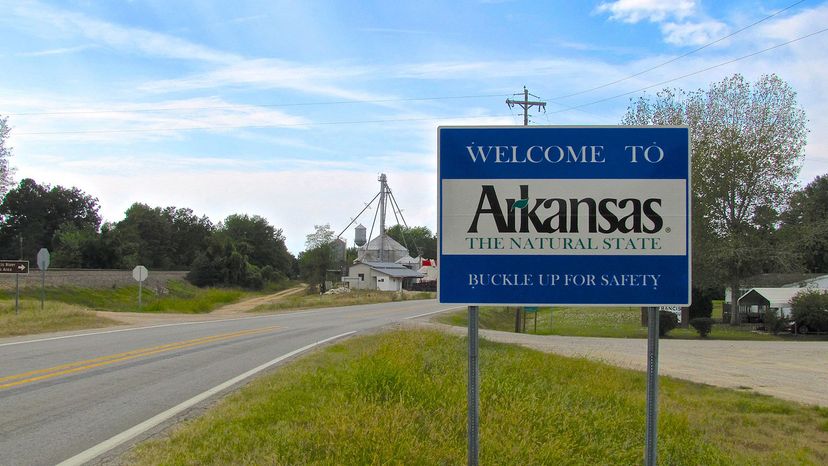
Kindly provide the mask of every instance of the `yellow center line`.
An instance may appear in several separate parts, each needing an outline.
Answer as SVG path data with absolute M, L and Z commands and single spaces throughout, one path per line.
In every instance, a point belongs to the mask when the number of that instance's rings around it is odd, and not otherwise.
M 259 333 L 263 333 L 280 328 L 280 326 L 272 326 L 262 328 L 235 332 L 210 336 L 135 350 L 56 366 L 49 368 L 31 371 L 24 373 L 12 375 L 0 378 L 0 383 L 8 382 L 0 385 L 0 389 L 10 388 L 21 385 L 88 370 L 116 363 L 175 350 L 182 349 Z

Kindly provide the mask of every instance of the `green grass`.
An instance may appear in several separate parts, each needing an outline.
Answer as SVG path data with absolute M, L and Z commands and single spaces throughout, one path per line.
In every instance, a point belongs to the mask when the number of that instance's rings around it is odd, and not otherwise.
M 183 281 L 171 281 L 166 284 L 165 292 L 159 294 L 153 289 L 143 288 L 141 312 L 160 313 L 205 313 L 225 304 L 235 302 L 245 297 L 256 296 L 260 294 L 239 289 L 209 288 L 199 288 Z M 57 301 L 97 310 L 138 312 L 138 285 L 124 287 L 99 289 L 72 287 L 51 287 L 46 289 L 46 301 Z M 40 299 L 40 288 L 27 288 L 20 291 L 21 295 L 33 299 Z
M 2 299 L 0 303 L 0 337 L 6 337 L 39 333 L 102 327 L 119 323 L 109 319 L 99 317 L 81 307 L 57 302 L 46 302 L 42 311 L 39 300 L 24 299 L 20 301 L 19 315 L 16 314 L 14 300 Z
M 548 335 L 627 338 L 647 338 L 647 327 L 641 326 L 640 307 L 540 307 L 537 317 L 537 331 L 535 331 L 534 315 L 527 313 L 526 329 L 528 333 Z M 515 308 L 508 309 L 503 307 L 481 307 L 479 316 L 480 320 L 480 328 L 504 331 L 515 331 Z M 729 324 L 716 324 L 708 338 L 722 340 L 783 340 L 783 337 L 754 332 L 747 328 L 730 326 Z M 467 326 L 467 310 L 462 310 L 446 314 L 442 314 L 434 319 L 439 322 L 457 326 Z M 677 339 L 699 339 L 698 333 L 692 328 L 678 328 L 669 332 L 667 337 Z
M 315 353 L 279 369 L 275 374 L 259 379 L 224 400 L 200 418 L 184 423 L 165 438 L 142 444 L 125 458 L 128 463 L 177 465 L 240 464 L 464 464 L 466 460 L 466 341 L 460 338 L 429 331 L 400 331 L 352 339 Z M 642 463 L 645 422 L 645 374 L 594 362 L 551 355 L 517 347 L 482 341 L 480 356 L 481 385 L 480 444 L 481 464 L 511 464 L 626 465 Z M 661 378 L 658 454 L 660 465 L 732 465 L 828 464 L 828 410 L 789 403 L 774 398 Z
M 383 303 L 407 300 L 432 299 L 436 296 L 434 292 L 407 293 L 401 294 L 397 292 L 373 291 L 354 291 L 349 293 L 327 295 L 313 294 L 298 294 L 289 296 L 277 302 L 258 306 L 249 312 L 268 312 L 288 310 L 346 306 Z

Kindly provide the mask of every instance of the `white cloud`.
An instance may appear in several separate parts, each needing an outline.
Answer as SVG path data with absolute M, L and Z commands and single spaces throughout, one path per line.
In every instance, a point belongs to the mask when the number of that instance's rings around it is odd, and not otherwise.
M 76 53 L 84 51 L 98 47 L 94 45 L 79 45 L 81 46 L 69 47 L 57 48 L 45 50 L 30 52 L 24 52 L 16 54 L 17 56 L 26 57 L 39 57 L 55 55 L 62 55 Z
M 714 20 L 701 22 L 691 23 L 679 23 L 669 22 L 665 23 L 661 26 L 661 30 L 667 43 L 681 46 L 692 45 L 703 45 L 724 36 L 728 33 L 728 26 L 724 23 Z
M 695 0 L 677 0 L 673 1 L 657 0 L 616 0 L 618 1 L 601 3 L 595 10 L 600 13 L 609 13 L 611 19 L 629 23 L 637 23 L 643 20 L 654 22 L 661 22 L 671 18 L 675 18 L 680 20 L 688 17 L 695 13 L 697 4 Z
M 153 140 L 179 137 L 182 132 L 195 130 L 214 132 L 225 132 L 239 128 L 283 126 L 300 129 L 310 122 L 307 118 L 289 114 L 281 110 L 253 105 L 231 103 L 216 97 L 168 100 L 148 104 L 92 101 L 64 100 L 57 96 L 50 98 L 43 96 L 32 98 L 18 96 L 5 101 L 13 109 L 20 109 L 9 113 L 24 113 L 14 117 L 13 138 L 29 141 L 66 141 L 107 142 L 117 144 L 125 144 L 139 140 Z M 60 107 L 70 110 L 66 113 L 49 111 Z
M 20 2 L 3 12 L 9 20 L 14 17 L 37 23 L 40 27 L 46 26 L 44 34 L 54 34 L 57 30 L 76 36 L 80 36 L 115 49 L 161 57 L 222 63 L 237 61 L 241 58 L 237 55 L 214 50 L 173 36 L 137 28 L 126 27 L 92 18 L 82 14 L 66 11 L 36 2 Z

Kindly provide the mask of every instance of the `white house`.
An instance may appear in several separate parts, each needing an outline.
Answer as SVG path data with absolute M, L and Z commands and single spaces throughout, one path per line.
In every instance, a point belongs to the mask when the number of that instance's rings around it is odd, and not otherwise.
M 739 296 L 743 295 L 753 288 L 809 288 L 828 289 L 828 275 L 818 274 L 803 274 L 788 273 L 784 274 L 761 274 L 744 279 L 740 285 Z M 731 290 L 729 286 L 725 290 L 724 303 L 729 304 L 732 302 L 731 297 Z
M 776 311 L 781 317 L 790 317 L 792 312 L 791 300 L 802 291 L 802 288 L 786 287 L 788 288 L 753 288 L 739 298 L 740 309 L 748 314 L 748 321 L 751 316 L 755 316 L 759 321 L 766 310 Z
M 386 262 L 361 262 L 351 266 L 349 272 L 349 276 L 342 278 L 351 289 L 360 289 L 390 291 L 399 291 L 403 289 L 403 282 L 407 279 L 415 279 L 422 278 L 424 275 L 401 264 Z

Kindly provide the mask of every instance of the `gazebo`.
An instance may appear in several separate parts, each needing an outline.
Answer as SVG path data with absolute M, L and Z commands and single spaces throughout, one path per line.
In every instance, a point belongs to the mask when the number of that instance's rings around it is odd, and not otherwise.
M 801 288 L 752 288 L 739 298 L 740 314 L 743 315 L 748 322 L 760 322 L 767 310 L 775 311 L 781 317 L 790 317 L 791 313 L 791 300 L 798 294 L 804 290 Z

